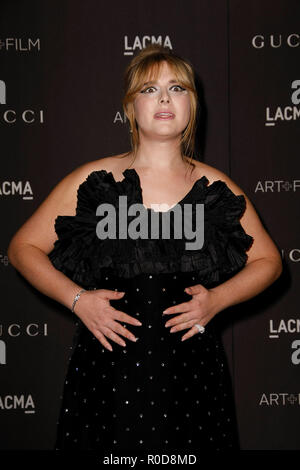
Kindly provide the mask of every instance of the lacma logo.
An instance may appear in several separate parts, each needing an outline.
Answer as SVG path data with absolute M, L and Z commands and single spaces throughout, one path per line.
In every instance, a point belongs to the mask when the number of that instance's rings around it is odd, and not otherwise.
M 163 36 L 161 35 L 157 36 L 151 35 L 153 36 L 144 35 L 146 36 L 136 36 L 132 41 L 128 36 L 124 36 L 124 55 L 133 55 L 136 49 L 141 50 L 149 44 L 159 44 L 169 48 L 173 50 L 172 46 L 171 41 L 169 36 Z
M 2 198 L 1 197 L 14 196 L 21 196 L 23 200 L 33 200 L 33 192 L 29 181 L 0 181 L 0 200 Z
M 275 322 L 275 320 L 271 319 L 270 319 L 269 323 L 270 327 L 269 334 L 269 338 L 279 338 L 279 335 L 282 333 L 286 334 L 289 333 L 291 334 L 300 333 L 300 318 L 295 318 L 297 319 L 287 319 L 289 320 L 282 319 L 279 321 Z
M 6 104 L 6 86 L 4 81 L 2 80 L 0 80 L 0 104 Z
M 297 121 L 300 117 L 300 109 L 298 105 L 300 104 L 300 80 L 298 79 L 291 82 L 291 93 L 290 98 L 293 105 L 285 106 L 280 106 L 272 107 L 270 106 L 266 107 L 266 119 L 265 126 L 275 126 L 276 122 L 291 121 Z
M 27 395 L 22 394 L 20 395 L 12 395 L 0 396 L 0 410 L 20 410 L 24 411 L 25 414 L 34 414 L 35 412 L 35 405 L 31 394 Z

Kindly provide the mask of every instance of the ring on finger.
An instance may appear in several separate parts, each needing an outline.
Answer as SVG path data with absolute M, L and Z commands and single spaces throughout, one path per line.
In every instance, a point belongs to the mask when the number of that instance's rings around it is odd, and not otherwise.
M 197 328 L 199 333 L 203 334 L 205 331 L 205 327 L 199 324 L 198 324 L 193 325 Z

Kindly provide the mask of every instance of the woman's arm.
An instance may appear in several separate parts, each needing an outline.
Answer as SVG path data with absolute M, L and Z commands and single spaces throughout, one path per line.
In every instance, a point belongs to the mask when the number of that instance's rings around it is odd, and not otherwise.
M 217 306 L 217 313 L 229 307 L 252 298 L 259 294 L 275 281 L 280 275 L 282 271 L 282 262 L 276 259 L 264 258 L 247 263 L 245 267 L 238 273 L 228 280 L 214 288 L 210 289 L 210 291 L 214 292 Z
M 54 225 L 57 215 L 76 215 L 77 191 L 78 187 L 92 170 L 93 167 L 92 162 L 83 165 L 77 168 L 57 184 L 48 196 L 28 220 L 23 224 L 10 241 L 8 248 L 8 257 L 12 265 L 36 288 L 44 294 L 59 302 L 65 306 L 71 308 L 74 297 L 81 287 L 72 281 L 66 276 L 54 267 L 48 257 L 48 255 L 54 247 L 54 243 L 57 238 L 55 231 Z
M 250 248 L 247 252 L 248 259 L 244 268 L 230 279 L 211 290 L 216 294 L 220 310 L 247 300 L 255 296 L 264 290 L 276 280 L 282 274 L 282 261 L 280 253 L 273 241 L 264 228 L 250 200 L 240 187 L 235 184 L 229 177 L 222 173 L 220 178 L 224 181 L 234 194 L 244 196 L 246 201 L 246 208 L 240 222 L 246 233 L 252 236 L 254 240 Z
M 54 267 L 46 254 L 41 249 L 31 245 L 28 243 L 12 242 L 9 247 L 8 252 L 8 257 L 11 263 L 23 276 L 26 280 L 42 293 L 59 302 L 70 309 L 72 305 L 75 296 L 82 287 L 72 281 L 65 275 Z

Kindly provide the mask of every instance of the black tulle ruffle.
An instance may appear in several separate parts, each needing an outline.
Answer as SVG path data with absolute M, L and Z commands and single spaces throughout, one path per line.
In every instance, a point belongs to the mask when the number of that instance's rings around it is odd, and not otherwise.
M 178 204 L 192 203 L 194 218 L 197 203 L 204 203 L 204 245 L 200 250 L 185 250 L 185 239 L 117 239 L 98 239 L 95 228 L 101 217 L 95 215 L 98 205 L 105 202 L 118 207 L 119 196 L 127 195 L 127 205 L 143 202 L 139 176 L 134 169 L 128 169 L 123 172 L 124 177 L 122 181 L 116 182 L 111 172 L 103 170 L 92 172 L 79 187 L 77 192 L 78 200 L 75 216 L 59 215 L 55 221 L 55 229 L 58 237 L 49 256 L 52 264 L 75 282 L 84 287 L 98 287 L 105 272 L 109 272 L 121 277 L 130 278 L 141 273 L 159 273 L 195 271 L 204 282 L 210 285 L 224 281 L 242 268 L 248 259 L 246 253 L 254 239 L 245 232 L 239 220 L 245 210 L 246 202 L 243 195 L 236 196 L 223 181 L 217 180 L 207 187 L 208 179 L 204 176 L 196 181 L 192 189 Z M 150 219 L 151 209 L 145 209 L 146 215 Z M 164 217 L 164 213 L 160 213 L 159 217 Z M 170 216 L 171 226 L 174 220 Z

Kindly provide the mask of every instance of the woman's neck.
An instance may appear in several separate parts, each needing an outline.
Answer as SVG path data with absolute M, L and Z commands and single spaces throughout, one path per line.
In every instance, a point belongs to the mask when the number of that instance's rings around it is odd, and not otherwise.
M 134 160 L 134 166 L 146 169 L 154 169 L 162 172 L 167 171 L 178 170 L 186 165 L 185 161 L 182 159 L 180 143 L 178 139 L 174 140 L 157 141 L 142 139 L 140 143 Z

